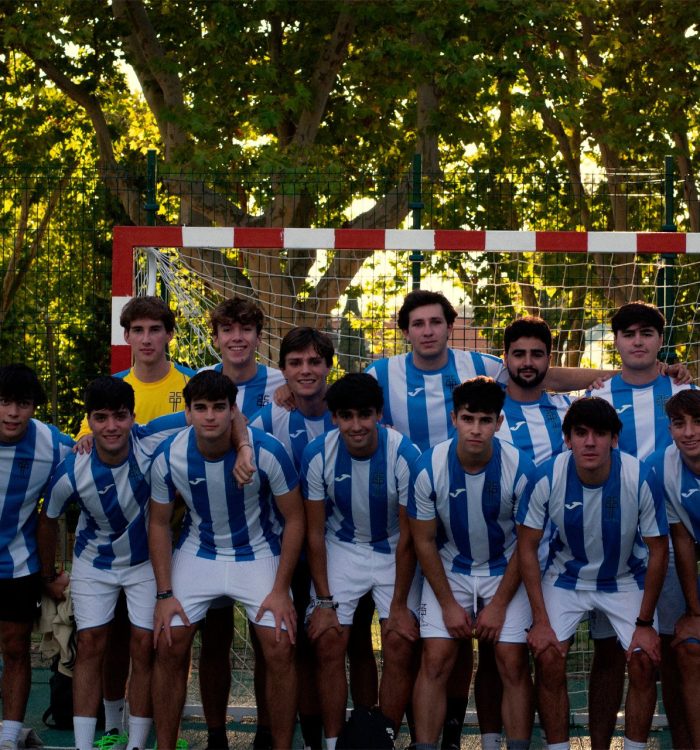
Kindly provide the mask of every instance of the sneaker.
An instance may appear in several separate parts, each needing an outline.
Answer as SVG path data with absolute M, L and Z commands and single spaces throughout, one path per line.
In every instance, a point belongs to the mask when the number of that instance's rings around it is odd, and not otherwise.
M 114 728 L 105 733 L 101 738 L 94 743 L 94 747 L 103 750 L 125 750 L 128 743 L 128 735 L 120 733 L 118 729 Z

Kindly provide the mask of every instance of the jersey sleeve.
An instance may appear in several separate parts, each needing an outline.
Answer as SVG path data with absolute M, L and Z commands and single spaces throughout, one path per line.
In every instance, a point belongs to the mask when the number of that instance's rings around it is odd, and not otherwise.
M 64 461 L 59 466 L 49 486 L 45 502 L 46 508 L 46 515 L 50 518 L 54 519 L 60 517 L 66 508 L 73 500 L 77 500 L 75 489 L 68 470 L 68 465 L 74 463 L 71 461 Z
M 260 471 L 264 471 L 267 476 L 273 495 L 277 496 L 285 494 L 296 488 L 299 484 L 299 478 L 293 463 L 281 442 L 271 435 L 255 430 L 250 430 L 250 434 L 253 435 L 253 441 L 256 463 Z
M 516 522 L 521 525 L 540 530 L 545 528 L 549 515 L 549 497 L 551 489 L 549 473 L 539 468 L 529 480 L 517 505 Z
M 316 501 L 325 501 L 327 496 L 324 478 L 324 457 L 323 452 L 324 436 L 321 436 L 306 446 L 303 454 L 300 475 L 302 496 L 305 500 Z
M 420 457 L 420 450 L 404 436 L 399 447 L 397 459 L 396 474 L 399 504 L 407 508 L 410 489 L 412 487 L 415 469 Z
M 642 537 L 650 537 L 663 536 L 669 534 L 665 499 L 663 489 L 657 475 L 650 467 L 643 465 L 640 468 L 640 486 L 639 490 L 640 496 L 639 527 Z
M 430 459 L 433 454 L 432 450 L 422 455 L 416 466 L 414 481 L 409 491 L 407 510 L 408 516 L 413 519 L 430 521 L 437 517 L 436 504 L 436 493 L 433 485 Z
M 175 500 L 176 490 L 171 477 L 169 457 L 165 451 L 160 451 L 156 457 L 151 468 L 151 498 L 157 503 L 167 504 Z

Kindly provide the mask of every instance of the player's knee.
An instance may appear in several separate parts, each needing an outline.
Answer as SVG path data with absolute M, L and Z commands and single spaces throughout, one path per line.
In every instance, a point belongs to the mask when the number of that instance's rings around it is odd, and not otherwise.
M 140 662 L 150 662 L 153 657 L 153 649 L 152 647 L 153 635 L 152 631 L 141 628 L 133 628 L 129 644 L 129 651 L 131 659 Z
M 382 642 L 384 661 L 390 660 L 396 663 L 408 662 L 410 660 L 415 648 L 415 644 L 394 631 L 386 633 L 383 637 Z
M 700 642 L 695 639 L 687 639 L 677 644 L 674 649 L 678 663 L 682 665 L 681 670 L 690 667 L 696 671 L 700 666 Z
M 656 668 L 652 661 L 646 653 L 642 651 L 634 651 L 631 656 L 628 663 L 628 676 L 630 684 L 641 687 L 647 686 L 655 681 L 656 673 Z
M 566 658 L 561 655 L 558 650 L 552 648 L 548 648 L 536 657 L 536 661 L 540 680 L 548 684 L 558 684 L 564 682 L 566 678 Z
M 420 670 L 424 677 L 433 682 L 446 682 L 450 674 L 454 661 L 451 653 L 443 649 L 431 648 L 430 643 L 427 639 L 423 645 L 423 651 Z
M 496 661 L 499 674 L 503 683 L 514 684 L 519 683 L 526 679 L 530 676 L 528 655 L 526 647 L 513 644 L 502 644 L 501 647 L 497 646 L 496 651 Z
M 77 646 L 77 653 L 79 658 L 91 658 L 102 654 L 106 651 L 107 635 L 106 628 L 100 627 L 98 628 L 88 628 L 78 631 Z
M 2 655 L 5 662 L 21 662 L 28 661 L 30 657 L 30 636 L 18 633 L 10 635 L 3 635 L 2 642 Z
M 329 629 L 320 635 L 315 642 L 317 660 L 324 662 L 332 661 L 342 659 L 344 660 L 347 647 L 346 639 L 335 629 Z

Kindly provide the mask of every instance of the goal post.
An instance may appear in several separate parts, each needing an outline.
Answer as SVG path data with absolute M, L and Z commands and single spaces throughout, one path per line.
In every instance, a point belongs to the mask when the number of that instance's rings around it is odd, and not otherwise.
M 407 350 L 396 324 L 396 313 L 413 282 L 412 265 L 419 250 L 421 287 L 444 292 L 459 312 L 449 345 L 501 356 L 505 324 L 524 314 L 539 314 L 549 323 L 554 335 L 553 364 L 613 367 L 617 363 L 608 319 L 621 303 L 640 299 L 657 304 L 667 317 L 667 347 L 697 375 L 700 361 L 700 340 L 694 335 L 700 324 L 700 233 L 628 232 L 577 232 L 218 227 L 131 227 L 114 227 L 111 364 L 113 373 L 131 366 L 129 346 L 125 345 L 118 318 L 125 303 L 134 296 L 154 293 L 166 297 L 177 316 L 177 329 L 170 356 L 195 368 L 215 362 L 218 355 L 212 346 L 207 312 L 220 301 L 235 294 L 258 300 L 267 315 L 260 358 L 276 367 L 280 339 L 294 324 L 314 325 L 332 335 L 338 352 L 336 372 L 361 370 L 374 359 Z M 255 713 L 252 685 L 252 650 L 247 639 L 245 618 L 238 613 L 235 620 L 234 667 L 231 714 Z M 568 661 L 572 721 L 583 724 L 587 717 L 587 677 L 591 663 L 591 647 L 585 627 L 579 630 Z M 198 702 L 195 686 L 188 699 L 188 711 Z M 664 725 L 664 714 L 656 715 L 656 725 Z

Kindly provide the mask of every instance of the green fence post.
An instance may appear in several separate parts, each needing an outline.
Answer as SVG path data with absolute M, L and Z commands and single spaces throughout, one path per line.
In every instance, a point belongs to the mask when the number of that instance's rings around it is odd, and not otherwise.
M 412 164 L 412 196 L 408 206 L 412 211 L 412 229 L 421 229 L 422 213 L 424 206 L 422 199 L 422 159 L 421 154 L 414 154 Z M 418 250 L 414 250 L 410 255 L 412 279 L 412 290 L 420 288 L 421 272 L 421 262 L 423 259 L 423 254 Z
M 676 256 L 672 254 L 662 254 L 657 285 L 657 306 L 664 315 L 667 321 L 672 320 L 675 304 L 676 272 Z M 666 156 L 664 162 L 664 197 L 665 221 L 661 228 L 663 232 L 676 232 L 677 228 L 674 222 L 674 162 L 672 156 Z M 666 339 L 663 347 L 659 355 L 661 361 L 671 363 L 676 360 L 676 355 L 673 345 L 673 327 L 669 325 L 666 329 Z
M 143 205 L 146 213 L 146 222 L 147 226 L 155 226 L 156 222 L 156 214 L 158 207 L 156 196 L 156 177 L 157 173 L 156 156 L 156 149 L 148 149 L 147 154 L 146 194 L 146 203 Z

